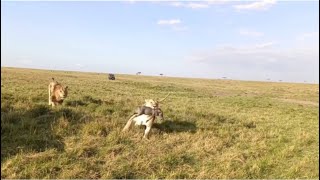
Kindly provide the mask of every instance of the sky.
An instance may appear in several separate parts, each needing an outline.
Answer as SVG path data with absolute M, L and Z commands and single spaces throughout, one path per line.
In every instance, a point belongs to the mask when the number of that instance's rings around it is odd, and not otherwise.
M 249 1 L 232 1 L 222 0 L 200 1 L 32 1 L 13 1 L 7 0 L 1 2 L 1 67 L 17 67 L 94 72 L 100 72 L 120 74 L 134 74 L 141 71 L 143 75 L 157 75 L 161 73 L 166 76 L 219 79 L 223 77 L 240 80 L 302 82 L 319 83 L 319 1 L 279 1 L 271 0 Z

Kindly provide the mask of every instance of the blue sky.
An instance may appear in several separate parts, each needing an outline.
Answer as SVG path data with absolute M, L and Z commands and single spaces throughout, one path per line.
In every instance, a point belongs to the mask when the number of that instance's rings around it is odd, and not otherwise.
M 1 66 L 100 72 L 107 72 L 127 74 L 133 74 L 139 71 L 146 75 L 158 75 L 162 73 L 169 76 L 208 78 L 216 78 L 227 77 L 231 79 L 252 80 L 263 80 L 270 79 L 275 81 L 304 82 L 319 83 L 319 1 L 279 1 L 271 0 L 249 1 L 228 1 L 224 0 L 198 1 L 100 1 L 93 2 L 87 1 L 26 1 L 1 1 Z

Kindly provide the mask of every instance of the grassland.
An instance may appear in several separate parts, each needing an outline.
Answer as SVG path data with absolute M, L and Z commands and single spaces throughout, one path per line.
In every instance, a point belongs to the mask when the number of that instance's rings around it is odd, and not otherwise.
M 190 178 L 194 179 L 217 178 L 319 178 L 319 85 L 303 84 L 192 79 L 127 75 L 116 75 L 116 81 L 109 81 L 106 74 L 23 69 L 13 68 L 1 68 L 1 178 L 102 178 L 106 179 L 135 178 Z M 142 139 L 143 129 L 135 128 L 124 135 L 121 131 L 133 110 L 147 98 L 163 98 L 170 91 L 170 96 L 161 106 L 166 120 L 156 125 L 152 130 L 149 142 Z M 52 76 L 60 82 L 69 86 L 69 95 L 63 106 L 52 108 L 48 106 L 47 87 Z

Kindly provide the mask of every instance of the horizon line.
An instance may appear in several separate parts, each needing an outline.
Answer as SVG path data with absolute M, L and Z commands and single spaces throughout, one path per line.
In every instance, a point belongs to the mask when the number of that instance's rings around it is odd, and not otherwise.
M 57 71 L 71 72 L 90 73 L 97 73 L 110 74 L 129 75 L 142 76 L 161 77 L 179 78 L 192 79 L 196 79 L 211 80 L 215 80 L 234 81 L 246 81 L 250 82 L 275 83 L 285 83 L 304 84 L 310 84 L 319 85 L 319 83 L 315 82 L 293 82 L 282 80 L 271 80 L 273 79 L 267 80 L 257 80 L 239 79 L 235 79 L 226 77 L 216 78 L 193 77 L 179 76 L 161 75 L 156 75 L 144 74 L 142 73 L 138 75 L 134 74 L 122 73 L 117 73 L 93 71 L 88 71 L 70 70 L 58 69 L 38 68 L 23 67 L 13 66 L 5 66 L 1 65 L 1 68 L 14 68 L 23 69 L 38 70 Z

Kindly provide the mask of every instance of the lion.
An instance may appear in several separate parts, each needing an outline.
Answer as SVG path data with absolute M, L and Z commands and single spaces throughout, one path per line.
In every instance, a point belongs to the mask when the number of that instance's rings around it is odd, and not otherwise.
M 144 102 L 143 106 L 153 108 L 153 109 L 159 107 L 159 103 L 165 100 L 170 94 L 169 92 L 166 97 L 160 100 L 146 99 L 145 100 L 145 104 Z
M 145 107 L 144 110 L 145 111 L 144 114 L 139 115 L 137 114 L 141 112 L 141 108 L 138 108 L 135 112 L 130 118 L 123 129 L 122 132 L 129 131 L 129 130 L 134 123 L 136 127 L 137 126 L 146 126 L 145 132 L 144 133 L 143 138 L 148 139 L 149 139 L 149 134 L 152 127 L 154 123 L 157 116 L 160 117 L 161 121 L 163 120 L 163 113 L 161 109 L 159 108 L 155 108 Z
M 155 121 L 157 116 L 160 117 L 160 120 L 163 121 L 163 113 L 159 106 L 159 103 L 165 100 L 170 94 L 169 92 L 168 95 L 164 98 L 160 100 L 146 99 L 144 104 L 136 109 L 133 115 L 132 114 L 122 131 L 123 132 L 128 131 L 132 125 L 133 123 L 137 126 L 146 126 L 145 132 L 143 138 L 149 139 L 148 138 L 148 136 L 151 129 Z
M 49 97 L 49 105 L 53 105 L 51 106 L 53 107 L 57 105 L 61 105 L 66 97 L 67 97 L 68 93 L 68 86 L 63 87 L 63 86 L 52 78 L 52 82 L 50 83 L 48 87 Z
M 142 105 L 148 107 L 153 108 L 158 106 L 158 102 L 153 100 L 154 99 L 145 99 L 145 103 Z

